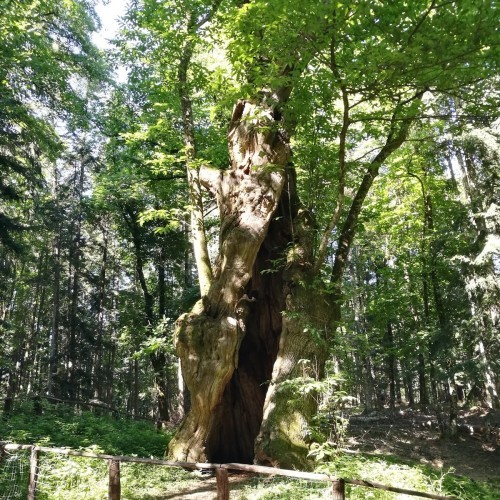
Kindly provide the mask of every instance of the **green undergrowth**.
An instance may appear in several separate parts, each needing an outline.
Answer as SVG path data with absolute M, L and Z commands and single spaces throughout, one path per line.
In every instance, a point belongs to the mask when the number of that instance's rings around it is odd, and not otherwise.
M 453 496 L 462 500 L 500 500 L 499 484 L 492 482 L 480 482 L 454 474 L 452 470 L 442 470 L 408 460 L 400 460 L 393 456 L 372 456 L 341 454 L 330 462 L 322 465 L 316 470 L 341 478 L 358 479 L 380 483 L 389 486 L 447 496 Z M 352 485 L 346 485 L 347 499 L 384 499 L 408 498 L 401 495 L 381 490 Z
M 108 462 L 103 460 L 46 453 L 41 453 L 39 459 L 37 491 L 37 500 L 87 500 L 108 498 Z M 179 468 L 131 463 L 120 463 L 121 498 L 129 500 L 145 500 L 163 498 L 171 491 L 196 489 L 198 482 L 194 475 Z M 0 500 L 23 499 L 27 497 L 29 471 L 29 453 L 24 451 L 9 453 L 0 466 Z
M 170 438 L 167 433 L 157 431 L 152 423 L 118 419 L 87 412 L 75 415 L 67 407 L 51 406 L 44 408 L 44 415 L 35 415 L 30 404 L 25 403 L 8 419 L 0 419 L 0 440 L 22 443 L 87 450 L 107 454 L 162 458 Z M 407 460 L 401 460 L 393 456 L 333 454 L 315 470 L 339 478 L 361 479 L 412 490 L 444 495 L 451 495 L 461 500 L 500 500 L 500 477 L 490 482 L 480 482 L 455 475 L 452 470 L 445 471 Z M 39 482 L 37 498 L 43 500 L 63 499 L 68 500 L 106 498 L 108 485 L 107 461 L 41 452 L 40 457 Z M 121 462 L 121 478 L 122 498 L 133 500 L 149 500 L 168 497 L 175 493 L 181 497 L 188 491 L 214 496 L 216 489 L 214 481 L 201 481 L 191 473 L 178 468 Z M 230 482 L 231 498 L 256 500 L 287 499 L 310 499 L 331 498 L 331 485 L 326 482 L 303 481 L 278 477 L 256 476 L 238 481 L 232 478 Z M 0 499 L 26 498 L 29 470 L 29 451 L 9 452 L 0 463 Z M 347 498 L 351 500 L 362 499 L 390 500 L 410 497 L 364 487 L 347 485 Z
M 455 475 L 452 470 L 444 471 L 410 461 L 399 461 L 396 457 L 380 455 L 376 457 L 370 456 L 342 454 L 316 468 L 316 471 L 340 478 L 360 479 L 400 488 L 446 496 L 452 496 L 460 500 L 500 500 L 500 481 L 480 482 Z M 332 486 L 326 482 L 304 481 L 280 477 L 270 478 L 259 477 L 231 489 L 233 498 L 244 500 L 270 500 L 285 499 L 292 500 L 305 498 L 312 500 L 332 497 Z M 359 500 L 364 499 L 383 500 L 419 498 L 355 485 L 346 485 L 346 499 L 351 500 Z
M 36 415 L 30 401 L 19 406 L 14 414 L 7 418 L 0 419 L 0 440 L 23 444 L 33 444 L 56 447 L 67 447 L 77 449 L 90 449 L 96 452 L 117 455 L 128 455 L 146 457 L 162 458 L 171 437 L 168 433 L 156 430 L 153 423 L 145 421 L 137 421 L 104 415 L 99 415 L 86 411 L 77 414 L 67 405 L 59 405 L 43 404 L 43 415 Z
M 42 415 L 35 415 L 31 402 L 20 405 L 10 417 L 0 419 L 0 440 L 21 444 L 34 444 L 50 447 L 69 448 L 107 454 L 159 458 L 163 458 L 171 435 L 156 429 L 152 423 L 144 421 L 135 421 L 87 412 L 76 414 L 67 405 L 44 405 Z M 68 500 L 106 498 L 108 490 L 108 461 L 41 452 L 39 458 L 37 500 Z M 169 484 L 178 488 L 195 482 L 193 475 L 181 469 L 132 463 L 121 463 L 121 477 L 122 499 L 152 499 L 161 496 Z M 8 451 L 0 462 L 0 500 L 26 498 L 29 473 L 29 451 Z

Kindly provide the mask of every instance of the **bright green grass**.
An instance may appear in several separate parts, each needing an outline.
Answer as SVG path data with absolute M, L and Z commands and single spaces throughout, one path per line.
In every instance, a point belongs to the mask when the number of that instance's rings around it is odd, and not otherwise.
M 90 412 L 74 415 L 65 407 L 46 406 L 44 415 L 38 416 L 34 414 L 30 404 L 26 404 L 7 420 L 0 420 L 0 440 L 21 443 L 89 450 L 97 453 L 162 458 L 170 438 L 167 433 L 157 431 L 152 424 L 96 415 Z M 391 456 L 369 456 L 344 454 L 327 463 L 320 465 L 317 470 L 338 477 L 363 479 L 403 488 L 445 495 L 453 495 L 462 500 L 500 500 L 500 477 L 490 482 L 478 482 L 413 462 L 399 460 Z M 107 498 L 107 461 L 41 453 L 38 500 L 74 500 Z M 207 498 L 215 492 L 215 485 L 202 483 L 191 473 L 181 469 L 139 464 L 121 463 L 122 498 L 133 500 L 149 500 L 163 498 L 173 492 L 180 492 L 190 489 L 207 488 Z M 331 486 L 323 481 L 318 483 L 284 478 L 259 476 L 231 485 L 231 498 L 240 500 L 307 499 L 331 498 Z M 7 455 L 0 466 L 0 500 L 26 498 L 29 469 L 29 452 L 15 452 Z M 356 486 L 347 486 L 347 498 L 351 500 L 366 499 L 388 500 L 398 498 L 414 498 Z
M 455 475 L 450 471 L 444 472 L 418 463 L 400 462 L 392 456 L 368 457 L 360 455 L 344 455 L 339 456 L 331 462 L 323 464 L 317 468 L 318 472 L 327 473 L 333 477 L 357 479 L 362 479 L 396 487 L 441 495 L 454 496 L 461 500 L 500 500 L 500 480 L 488 482 L 479 482 Z M 250 500 L 299 499 L 311 499 L 331 498 L 331 486 L 325 482 L 302 481 L 285 478 L 260 478 L 238 486 L 231 498 Z M 346 498 L 350 500 L 370 499 L 377 500 L 408 499 L 419 498 L 360 486 L 346 485 Z
M 392 456 L 368 456 L 343 454 L 333 461 L 320 467 L 319 470 L 337 477 L 366 480 L 401 488 L 441 495 L 455 496 L 463 500 L 500 500 L 500 493 L 496 484 L 485 482 L 479 482 L 453 474 L 452 470 L 445 471 L 434 468 L 412 461 L 400 460 Z M 397 498 L 419 498 L 405 496 L 384 491 L 357 486 L 347 486 L 347 499 L 363 499 L 367 498 L 383 500 Z

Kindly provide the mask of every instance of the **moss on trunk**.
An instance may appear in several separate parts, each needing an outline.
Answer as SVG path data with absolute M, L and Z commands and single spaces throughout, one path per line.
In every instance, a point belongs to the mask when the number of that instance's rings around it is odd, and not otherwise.
M 220 252 L 209 292 L 190 312 L 177 321 L 176 345 L 186 383 L 191 395 L 192 408 L 170 445 L 169 456 L 177 460 L 232 462 L 267 462 L 304 467 L 308 450 L 308 421 L 315 411 L 315 398 L 304 398 L 291 404 L 285 392 L 276 390 L 284 379 L 296 376 L 302 368 L 296 363 L 305 356 L 321 373 L 324 362 L 319 332 L 324 326 L 324 303 L 309 285 L 312 260 L 311 228 L 307 214 L 300 206 L 296 192 L 294 172 L 289 163 L 290 154 L 286 138 L 277 129 L 271 109 L 243 101 L 236 106 L 229 134 L 232 168 L 221 175 L 219 184 L 211 189 L 216 193 L 221 217 Z

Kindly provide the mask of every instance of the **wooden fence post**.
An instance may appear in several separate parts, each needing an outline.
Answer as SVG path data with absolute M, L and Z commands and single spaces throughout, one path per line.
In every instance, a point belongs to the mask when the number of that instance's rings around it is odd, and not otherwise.
M 219 467 L 215 469 L 217 488 L 217 500 L 229 500 L 229 486 L 228 473 L 227 469 Z
M 120 500 L 121 494 L 120 471 L 120 460 L 110 459 L 109 462 L 109 476 L 108 499 L 111 500 Z
M 343 479 L 333 480 L 333 492 L 332 490 L 333 496 L 333 500 L 345 500 L 345 482 Z
M 36 448 L 36 446 L 31 446 L 30 467 L 29 483 L 28 492 L 28 500 L 35 500 L 36 498 L 38 471 L 39 452 Z

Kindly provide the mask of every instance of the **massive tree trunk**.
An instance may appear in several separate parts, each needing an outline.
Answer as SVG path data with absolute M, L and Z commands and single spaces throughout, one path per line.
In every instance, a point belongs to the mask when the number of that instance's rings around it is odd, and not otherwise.
M 276 390 L 283 379 L 293 376 L 298 360 L 317 350 L 316 344 L 298 316 L 299 310 L 312 302 L 298 284 L 307 272 L 310 252 L 302 240 L 307 231 L 301 231 L 299 221 L 307 220 L 299 206 L 295 191 L 295 179 L 289 163 L 290 151 L 286 136 L 279 131 L 275 110 L 262 104 L 240 101 L 236 106 L 229 129 L 231 169 L 211 176 L 211 188 L 217 199 L 220 211 L 219 255 L 208 293 L 194 307 L 191 312 L 179 318 L 176 331 L 176 345 L 192 406 L 170 446 L 170 457 L 180 460 L 253 462 L 255 455 L 259 461 L 274 461 L 292 451 L 287 458 L 292 462 L 303 461 L 307 447 L 304 442 L 305 430 L 299 415 L 307 406 L 289 409 L 294 424 L 275 417 L 281 392 Z
M 314 397 L 298 397 L 293 383 L 283 383 L 298 377 L 322 376 L 326 352 L 324 341 L 328 334 L 328 327 L 340 320 L 341 289 L 340 285 L 361 207 L 380 166 L 406 139 L 411 120 L 398 124 L 399 103 L 395 108 L 387 141 L 370 165 L 357 192 L 343 227 L 332 274 L 333 294 L 326 294 L 315 278 L 319 269 L 312 257 L 312 228 L 307 211 L 301 207 L 297 195 L 287 135 L 281 131 L 280 105 L 288 99 L 291 89 L 283 87 L 271 96 L 263 92 L 259 102 L 241 101 L 236 105 L 229 129 L 230 170 L 221 172 L 200 173 L 200 183 L 211 190 L 217 200 L 220 212 L 219 256 L 207 291 L 191 312 L 180 317 L 176 329 L 176 345 L 192 406 L 170 446 L 170 457 L 178 460 L 201 461 L 255 461 L 284 466 L 306 466 L 309 431 L 307 421 L 315 412 Z M 420 99 L 422 92 L 411 99 Z

